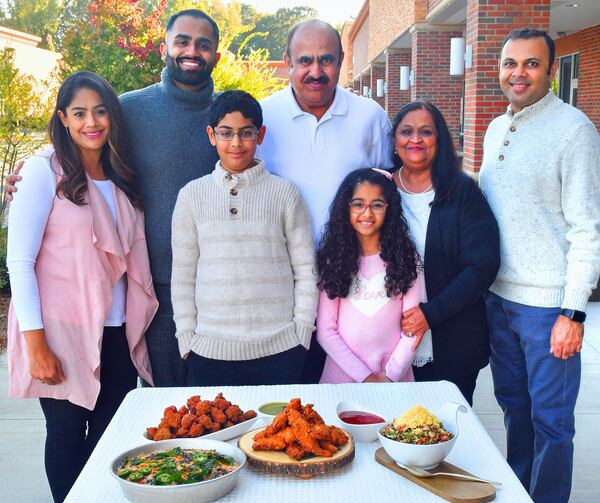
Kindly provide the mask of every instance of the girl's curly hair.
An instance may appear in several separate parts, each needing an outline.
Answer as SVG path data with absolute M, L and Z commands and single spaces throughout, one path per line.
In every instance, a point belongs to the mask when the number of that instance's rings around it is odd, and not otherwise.
M 417 269 L 420 263 L 415 246 L 409 234 L 408 225 L 403 215 L 400 198 L 395 183 L 371 168 L 362 168 L 349 173 L 340 186 L 330 207 L 329 221 L 325 226 L 317 254 L 317 263 L 319 275 L 318 287 L 332 299 L 338 297 L 347 297 L 354 278 L 359 270 L 360 247 L 356 232 L 350 223 L 349 204 L 357 187 L 363 183 L 370 183 L 381 187 L 385 200 L 388 205 L 381 231 L 380 255 L 386 266 L 385 285 L 387 296 L 391 297 L 406 293 L 417 278 Z

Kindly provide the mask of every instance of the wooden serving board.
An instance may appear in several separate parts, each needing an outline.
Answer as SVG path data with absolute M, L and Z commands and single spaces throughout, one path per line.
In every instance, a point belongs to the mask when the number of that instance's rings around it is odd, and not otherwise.
M 284 451 L 256 451 L 252 450 L 253 437 L 267 427 L 263 427 L 249 432 L 240 437 L 238 444 L 239 448 L 246 454 L 249 466 L 261 471 L 277 474 L 298 476 L 303 479 L 307 479 L 319 474 L 328 473 L 348 465 L 354 459 L 355 447 L 352 436 L 346 432 L 349 438 L 348 443 L 341 447 L 331 458 L 314 456 L 304 458 L 299 461 L 292 459 Z
M 386 467 L 407 479 L 437 495 L 447 501 L 455 503 L 483 503 L 495 500 L 496 490 L 492 484 L 473 481 L 467 481 L 454 478 L 441 476 L 428 478 L 418 477 L 399 467 L 383 448 L 379 448 L 375 454 L 376 461 Z M 449 463 L 442 461 L 439 466 L 429 471 L 434 473 L 437 472 L 447 472 L 467 475 L 471 474 Z

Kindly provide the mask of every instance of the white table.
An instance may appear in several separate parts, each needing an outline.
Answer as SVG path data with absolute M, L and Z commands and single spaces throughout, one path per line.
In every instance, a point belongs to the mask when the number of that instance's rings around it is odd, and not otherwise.
M 212 399 L 221 390 L 227 399 L 238 405 L 244 410 L 272 401 L 287 401 L 294 397 L 300 397 L 303 403 L 313 403 L 327 424 L 336 424 L 335 407 L 339 401 L 346 400 L 380 412 L 388 419 L 396 417 L 413 405 L 421 404 L 433 412 L 450 400 L 467 406 L 468 414 L 458 414 L 459 436 L 447 461 L 480 477 L 502 482 L 503 486 L 497 489 L 496 501 L 513 503 L 530 502 L 531 500 L 472 410 L 454 385 L 445 381 L 426 383 L 382 383 L 329 385 L 290 385 L 243 387 L 141 388 L 129 393 L 106 430 L 67 498 L 67 503 L 120 502 L 125 500 L 117 483 L 109 474 L 109 464 L 121 452 L 147 442 L 142 435 L 146 427 L 157 425 L 165 408 L 170 405 L 181 407 L 189 396 L 199 394 L 205 399 Z M 359 502 L 439 502 L 443 500 L 379 464 L 374 460 L 374 453 L 381 445 L 376 441 L 366 444 L 357 442 L 354 462 L 339 471 L 307 480 L 257 472 L 250 468 L 244 470 L 234 491 L 219 502 L 265 503 L 298 502 L 350 503 Z M 236 438 L 229 443 L 236 444 Z

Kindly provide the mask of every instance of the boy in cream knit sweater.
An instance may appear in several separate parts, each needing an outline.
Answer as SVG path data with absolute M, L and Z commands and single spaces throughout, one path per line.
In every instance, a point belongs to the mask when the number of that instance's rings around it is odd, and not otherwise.
M 211 107 L 207 132 L 220 157 L 213 172 L 189 183 L 179 193 L 172 220 L 173 267 L 172 272 L 172 299 L 177 338 L 181 356 L 187 361 L 187 385 L 232 385 L 289 384 L 299 382 L 316 315 L 317 293 L 314 265 L 314 245 L 309 212 L 297 188 L 293 184 L 267 172 L 264 163 L 253 156 L 265 135 L 260 104 L 250 95 L 242 91 L 227 91 L 218 96 Z

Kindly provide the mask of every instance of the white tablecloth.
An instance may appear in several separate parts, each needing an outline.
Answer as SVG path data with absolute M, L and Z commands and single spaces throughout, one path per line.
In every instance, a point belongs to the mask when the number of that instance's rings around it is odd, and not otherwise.
M 335 409 L 338 402 L 344 400 L 360 404 L 369 409 L 381 412 L 388 420 L 396 417 L 413 405 L 421 404 L 433 412 L 447 402 L 452 401 L 467 405 L 468 414 L 458 414 L 459 436 L 447 461 L 480 477 L 502 482 L 503 486 L 497 489 L 496 501 L 518 503 L 531 501 L 516 477 L 472 410 L 453 384 L 444 381 L 428 383 L 382 383 L 329 385 L 291 385 L 242 387 L 142 388 L 129 393 L 106 430 L 67 498 L 68 503 L 116 502 L 125 501 L 118 484 L 109 474 L 109 464 L 120 453 L 148 441 L 142 435 L 146 427 L 157 425 L 165 408 L 170 405 L 182 406 L 190 395 L 199 394 L 205 399 L 212 399 L 221 390 L 227 399 L 239 405 L 243 410 L 251 408 L 257 410 L 259 405 L 272 401 L 288 401 L 294 397 L 300 397 L 303 403 L 312 403 L 328 424 L 337 424 Z M 374 460 L 374 453 L 381 445 L 376 441 L 369 443 L 357 443 L 355 459 L 350 465 L 336 472 L 303 480 L 290 476 L 273 475 L 257 472 L 250 468 L 244 470 L 235 489 L 219 502 L 267 503 L 272 502 L 300 503 L 402 502 L 411 503 L 445 501 L 379 464 Z M 237 439 L 229 441 L 235 445 Z

